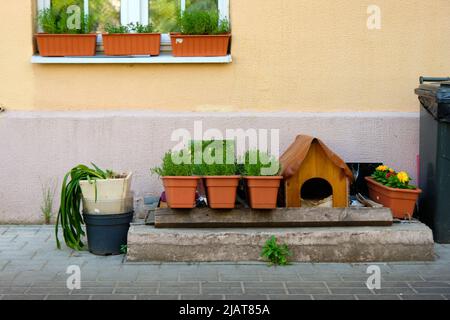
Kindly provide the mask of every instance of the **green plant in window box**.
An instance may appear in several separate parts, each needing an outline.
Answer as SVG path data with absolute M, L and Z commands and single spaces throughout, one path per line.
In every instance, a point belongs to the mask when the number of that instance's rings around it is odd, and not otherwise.
M 90 33 L 92 29 L 92 21 L 90 15 L 84 15 L 82 11 L 73 11 L 67 6 L 60 9 L 50 8 L 39 11 L 37 17 L 37 23 L 44 33 L 38 33 L 35 35 L 37 42 L 39 55 L 48 57 L 75 56 L 91 56 L 95 55 L 96 49 L 96 34 Z
M 45 33 L 52 34 L 86 34 L 91 32 L 93 24 L 90 15 L 83 15 L 81 11 L 79 19 L 73 15 L 79 14 L 75 12 L 71 13 L 67 13 L 67 6 L 59 10 L 54 8 L 49 8 L 39 11 L 37 18 L 38 25 L 40 26 Z
M 107 24 L 105 27 L 105 32 L 109 34 L 126 34 L 130 32 L 129 27 L 127 26 L 119 25 Z
M 105 27 L 105 32 L 109 34 L 121 34 L 136 33 L 140 34 L 145 33 L 153 33 L 154 31 L 152 24 L 145 25 L 138 22 L 139 23 L 131 23 L 127 25 L 123 25 L 107 24 Z
M 179 32 L 175 33 L 171 33 L 172 53 L 175 56 L 223 56 L 227 55 L 231 36 L 230 33 L 230 25 L 228 19 L 220 19 L 219 13 L 215 10 L 206 11 L 204 10 L 194 9 L 192 10 L 187 10 L 179 14 L 178 21 L 178 28 Z
M 131 23 L 125 26 L 108 24 L 105 28 L 105 32 L 103 36 L 104 54 L 110 56 L 125 56 L 144 55 L 155 56 L 160 54 L 161 33 L 155 33 L 152 24 L 145 25 L 138 23 Z
M 155 33 L 153 25 L 150 23 L 147 25 L 142 24 L 138 22 L 134 24 L 132 23 L 130 24 L 130 28 L 137 33 L 141 33 L 139 34 L 146 33 Z
M 220 19 L 219 15 L 217 11 L 187 10 L 180 14 L 178 23 L 180 32 L 185 35 L 208 35 L 227 34 L 230 32 L 230 28 L 229 23 L 227 19 Z

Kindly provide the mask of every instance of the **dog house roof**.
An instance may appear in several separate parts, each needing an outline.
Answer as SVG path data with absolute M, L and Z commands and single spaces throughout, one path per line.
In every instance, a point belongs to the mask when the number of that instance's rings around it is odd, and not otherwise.
M 282 176 L 285 178 L 289 178 L 298 172 L 310 149 L 312 143 L 317 142 L 331 162 L 342 170 L 349 179 L 353 179 L 353 175 L 351 171 L 344 161 L 337 155 L 326 146 L 320 139 L 313 137 L 305 135 L 299 135 L 294 142 L 285 152 L 280 158 L 280 162 L 282 169 Z

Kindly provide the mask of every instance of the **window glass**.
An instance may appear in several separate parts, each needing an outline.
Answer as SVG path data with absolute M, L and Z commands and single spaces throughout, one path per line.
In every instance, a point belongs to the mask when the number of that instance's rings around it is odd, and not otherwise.
M 172 31 L 176 31 L 177 19 L 180 4 L 180 0 L 149 0 L 149 14 L 150 20 L 155 28 L 156 32 L 167 33 Z M 218 0 L 186 0 L 186 10 L 218 10 Z
M 120 25 L 120 0 L 89 0 L 89 13 L 92 19 L 93 25 L 93 30 L 102 32 L 107 24 Z
M 186 10 L 208 10 L 206 11 L 214 10 L 218 11 L 218 0 L 186 0 Z
M 52 8 L 59 10 L 65 10 L 72 5 L 76 5 L 80 7 L 83 13 L 85 1 L 89 3 L 89 14 L 91 18 L 91 22 L 93 23 L 93 31 L 104 31 L 104 26 L 108 23 L 120 25 L 120 0 L 51 0 L 51 4 Z
M 149 15 L 150 21 L 157 32 L 164 33 L 168 33 L 176 30 L 178 9 L 179 7 L 179 0 L 149 0 Z
M 89 4 L 89 12 L 93 26 L 93 31 L 101 32 L 104 31 L 105 25 L 108 23 L 120 25 L 120 0 L 51 0 L 52 7 L 60 10 L 64 10 L 71 5 L 77 5 L 83 10 L 85 1 Z M 181 0 L 149 0 L 149 19 L 155 28 L 155 32 L 168 33 L 172 31 L 176 31 L 177 21 L 177 16 L 179 11 Z M 218 4 L 219 0 L 185 0 L 186 10 L 218 10 Z
M 65 9 L 70 6 L 72 5 L 76 5 L 80 7 L 83 11 L 84 4 L 84 0 L 51 0 L 51 4 L 52 8 L 56 9 L 59 11 Z

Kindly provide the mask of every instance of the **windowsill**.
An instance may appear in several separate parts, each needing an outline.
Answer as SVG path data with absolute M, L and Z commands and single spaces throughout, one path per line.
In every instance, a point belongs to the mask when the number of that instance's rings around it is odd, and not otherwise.
M 98 55 L 90 57 L 42 57 L 38 55 L 33 55 L 31 59 L 31 63 L 36 64 L 210 64 L 208 63 L 217 64 L 227 64 L 232 62 L 232 58 L 231 55 L 216 57 L 174 57 L 168 52 L 163 52 L 158 56 L 137 56 L 115 57 L 102 55 Z

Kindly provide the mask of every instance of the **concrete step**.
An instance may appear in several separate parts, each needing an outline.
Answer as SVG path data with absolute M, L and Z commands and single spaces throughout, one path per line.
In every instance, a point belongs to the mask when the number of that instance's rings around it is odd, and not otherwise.
M 246 262 L 261 261 L 260 252 L 265 242 L 273 235 L 277 237 L 279 243 L 286 243 L 293 254 L 291 258 L 292 262 L 381 262 L 404 261 L 434 261 L 434 245 L 432 231 L 422 223 L 402 223 L 387 227 L 282 228 L 246 229 L 157 229 L 151 226 L 141 225 L 131 225 L 128 237 L 128 253 L 127 260 L 133 262 L 213 262 L 217 261 L 230 262 Z

